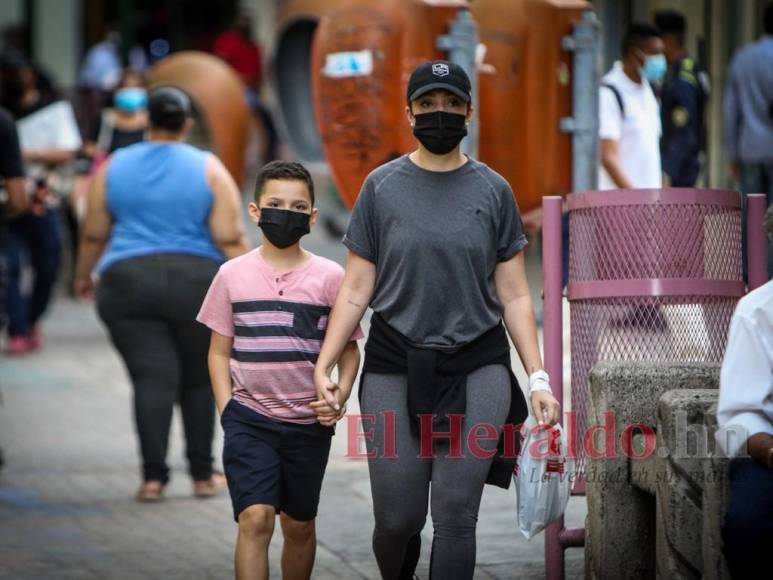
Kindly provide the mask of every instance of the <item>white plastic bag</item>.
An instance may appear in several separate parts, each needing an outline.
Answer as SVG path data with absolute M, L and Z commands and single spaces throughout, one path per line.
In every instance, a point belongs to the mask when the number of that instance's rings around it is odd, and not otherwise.
M 520 531 L 528 540 L 545 528 L 547 524 L 559 517 L 564 513 L 570 495 L 571 479 L 574 464 L 571 458 L 566 457 L 567 441 L 566 435 L 559 423 L 552 427 L 539 428 L 534 417 L 530 414 L 524 425 L 524 438 L 514 478 L 518 505 L 518 519 Z

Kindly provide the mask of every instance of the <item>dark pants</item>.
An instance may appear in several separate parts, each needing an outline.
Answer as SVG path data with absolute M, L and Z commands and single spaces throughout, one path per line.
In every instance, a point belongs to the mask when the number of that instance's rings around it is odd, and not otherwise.
M 688 188 L 692 188 L 694 187 L 700 173 L 701 165 L 697 151 L 693 156 L 684 162 L 677 175 L 671 176 L 671 187 Z
M 97 290 L 97 303 L 99 315 L 108 328 L 113 342 L 125 363 L 134 387 L 134 411 L 143 463 L 144 480 L 168 481 L 169 471 L 166 461 L 169 434 L 174 405 L 177 400 L 181 407 L 190 473 L 195 481 L 210 479 L 212 472 L 212 442 L 214 431 L 214 402 L 207 365 L 210 330 L 194 320 L 219 264 L 210 259 L 178 254 L 156 254 L 121 261 L 109 267 L 102 277 Z
M 773 161 L 756 163 L 742 163 L 741 168 L 741 188 L 743 192 L 742 232 L 743 265 L 744 279 L 748 280 L 747 267 L 747 220 L 746 216 L 747 206 L 747 194 L 754 193 L 767 194 L 767 206 L 773 205 Z M 768 246 L 768 260 L 767 267 L 768 279 L 773 279 L 773 248 Z M 764 224 L 755 224 L 755 226 L 764 228 Z
M 223 410 L 221 420 L 224 433 L 223 463 L 233 507 L 234 520 L 238 523 L 240 513 L 248 507 L 260 504 L 269 505 L 298 521 L 310 521 L 316 519 L 321 488 L 328 459 L 334 429 L 316 422 L 309 424 L 298 424 L 286 422 L 262 415 L 232 398 Z
M 51 299 L 59 267 L 62 249 L 60 211 L 56 209 L 50 209 L 41 216 L 26 214 L 10 222 L 6 250 L 8 277 L 5 302 L 8 314 L 8 331 L 11 336 L 28 335 L 44 313 Z M 21 287 L 21 280 L 25 254 L 35 276 L 30 296 L 24 296 Z
M 770 570 L 770 551 L 773 546 L 773 470 L 767 468 L 755 460 L 747 459 L 736 459 L 730 463 L 730 498 L 724 526 L 722 532 L 724 547 L 724 552 L 730 573 L 733 578 L 756 578 L 764 576 L 764 570 Z

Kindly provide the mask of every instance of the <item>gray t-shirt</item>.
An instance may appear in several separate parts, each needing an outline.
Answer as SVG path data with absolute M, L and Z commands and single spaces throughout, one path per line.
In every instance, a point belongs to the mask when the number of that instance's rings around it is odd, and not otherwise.
M 495 293 L 494 274 L 496 263 L 509 260 L 527 244 L 520 214 L 507 181 L 483 163 L 470 159 L 462 167 L 446 172 L 428 171 L 417 166 L 406 155 L 377 168 L 365 180 L 343 241 L 346 247 L 376 265 L 376 283 L 370 306 L 391 326 L 404 335 L 415 345 L 445 350 L 452 350 L 470 342 L 500 322 L 503 309 Z

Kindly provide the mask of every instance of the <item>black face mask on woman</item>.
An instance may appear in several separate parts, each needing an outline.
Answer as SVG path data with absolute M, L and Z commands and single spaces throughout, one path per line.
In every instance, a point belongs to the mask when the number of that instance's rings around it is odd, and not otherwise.
M 415 116 L 415 125 L 413 129 L 413 133 L 426 149 L 435 154 L 442 155 L 451 152 L 467 134 L 466 121 L 466 116 L 462 114 L 451 113 L 443 111 L 424 113 Z
M 310 233 L 310 214 L 296 211 L 286 210 L 275 208 L 261 208 L 261 215 L 258 225 L 261 229 L 268 240 L 275 246 L 281 249 L 286 248 L 294 244 L 304 235 Z

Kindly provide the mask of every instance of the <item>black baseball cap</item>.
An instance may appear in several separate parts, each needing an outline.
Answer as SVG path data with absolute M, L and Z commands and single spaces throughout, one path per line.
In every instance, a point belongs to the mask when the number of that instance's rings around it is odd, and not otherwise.
M 465 102 L 471 102 L 471 84 L 468 75 L 460 65 L 444 60 L 434 60 L 419 65 L 411 75 L 408 83 L 407 94 L 408 102 L 412 101 L 429 92 L 436 90 L 446 90 L 456 95 Z
M 151 125 L 157 128 L 175 131 L 181 129 L 187 119 L 191 114 L 191 99 L 183 90 L 173 86 L 161 86 L 150 91 L 148 99 L 148 111 Z

